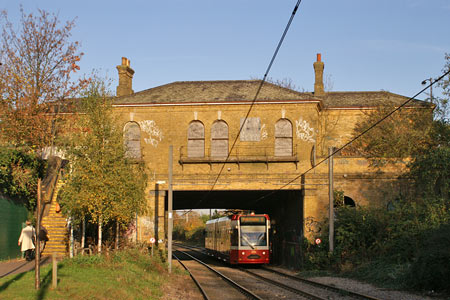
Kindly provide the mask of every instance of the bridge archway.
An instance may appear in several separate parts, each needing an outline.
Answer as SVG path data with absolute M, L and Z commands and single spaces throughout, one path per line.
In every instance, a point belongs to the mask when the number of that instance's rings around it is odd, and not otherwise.
M 243 190 L 213 191 L 173 191 L 173 206 L 174 210 L 198 209 L 238 209 L 254 211 L 256 213 L 267 213 L 271 219 L 271 223 L 270 238 L 272 242 L 272 262 L 276 264 L 282 264 L 298 268 L 300 267 L 301 259 L 301 248 L 303 237 L 303 200 L 302 190 L 279 190 L 275 191 L 265 190 Z M 165 207 L 167 207 L 167 195 L 165 198 Z

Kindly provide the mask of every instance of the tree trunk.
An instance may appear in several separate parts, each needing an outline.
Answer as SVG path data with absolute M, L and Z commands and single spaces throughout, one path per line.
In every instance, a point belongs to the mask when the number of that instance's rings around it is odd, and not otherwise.
M 98 228 L 98 254 L 101 254 L 102 240 L 102 219 L 103 218 L 99 217 Z
M 73 225 L 73 218 L 71 217 L 69 217 L 70 231 L 69 252 L 70 258 L 73 258 L 74 254 L 74 242 Z
M 116 228 L 115 243 L 115 249 L 118 250 L 119 248 L 119 235 L 120 225 L 118 221 L 116 223 Z
M 85 221 L 85 217 L 83 217 L 82 224 L 81 223 L 82 227 L 81 242 L 81 249 L 84 249 L 85 247 L 85 225 L 86 227 Z

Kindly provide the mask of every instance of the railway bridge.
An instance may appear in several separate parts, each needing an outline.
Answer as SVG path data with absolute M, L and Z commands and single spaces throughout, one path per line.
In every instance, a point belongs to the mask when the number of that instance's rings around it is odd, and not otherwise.
M 267 82 L 263 84 L 254 102 L 255 96 L 261 84 L 259 80 L 201 81 L 175 82 L 134 93 L 132 89 L 132 80 L 134 73 L 127 58 L 122 58 L 122 64 L 118 66 L 119 80 L 114 108 L 124 130 L 124 135 L 129 157 L 144 161 L 149 170 L 148 194 L 149 215 L 138 217 L 136 239 L 145 241 L 152 237 L 164 239 L 166 234 L 169 146 L 173 146 L 173 209 L 196 209 L 213 208 L 246 209 L 269 214 L 272 220 L 275 261 L 295 267 L 303 238 L 311 239 L 321 229 L 318 222 L 328 216 L 328 163 L 317 164 L 327 156 L 328 148 L 341 146 L 350 140 L 356 123 L 380 105 L 397 105 L 406 101 L 406 97 L 385 91 L 367 92 L 325 92 L 323 82 L 324 65 L 319 54 L 313 65 L 315 79 L 314 92 L 299 92 Z M 391 166 L 380 169 L 373 169 L 365 158 L 340 154 L 334 158 L 334 189 L 344 192 L 347 205 L 385 205 L 395 197 L 406 183 L 398 179 L 402 166 Z M 412 101 L 409 109 L 432 109 L 421 101 Z

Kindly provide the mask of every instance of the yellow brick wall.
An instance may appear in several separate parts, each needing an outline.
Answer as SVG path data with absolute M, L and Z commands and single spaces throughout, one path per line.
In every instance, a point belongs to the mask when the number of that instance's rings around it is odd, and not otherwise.
M 248 117 L 260 117 L 262 138 L 259 142 L 243 142 L 238 139 L 235 148 L 248 147 L 255 152 L 255 146 L 274 151 L 274 124 L 283 117 L 291 121 L 293 129 L 293 148 L 297 153 L 300 163 L 245 163 L 239 164 L 227 163 L 214 190 L 277 190 L 282 185 L 311 168 L 311 153 L 314 145 L 316 149 L 316 162 L 325 157 L 329 146 L 341 146 L 351 138 L 354 125 L 367 113 L 362 110 L 321 110 L 317 103 L 280 103 L 275 104 L 256 104 Z M 137 122 L 141 128 L 141 145 L 142 155 L 149 170 L 148 197 L 151 212 L 155 212 L 154 192 L 156 181 L 166 181 L 158 186 L 160 190 L 167 190 L 168 174 L 168 147 L 173 144 L 173 158 L 174 190 L 200 190 L 209 191 L 223 164 L 179 164 L 180 150 L 187 152 L 187 131 L 189 123 L 194 120 L 200 120 L 205 126 L 205 149 L 209 149 L 211 142 L 211 124 L 220 118 L 228 124 L 230 149 L 239 131 L 240 120 L 246 116 L 249 105 L 237 104 L 198 104 L 196 105 L 159 105 L 144 107 L 115 107 L 115 111 L 118 115 L 122 126 L 130 121 Z M 384 199 L 381 191 L 377 189 L 376 185 L 382 185 L 383 180 L 390 183 L 394 179 L 388 176 L 382 180 L 375 180 L 376 184 L 370 178 L 377 170 L 370 168 L 367 161 L 361 158 L 336 158 L 335 163 L 336 189 L 342 189 L 360 205 L 364 205 Z M 307 174 L 305 178 L 303 210 L 305 219 L 319 220 L 327 216 L 328 202 L 328 164 L 324 164 Z M 146 240 L 155 233 L 152 227 L 157 221 L 160 239 L 164 233 L 163 224 L 165 208 L 163 198 L 159 198 L 157 216 L 141 219 L 141 225 L 149 228 L 141 230 L 140 240 Z M 310 236 L 311 232 L 305 224 L 305 235 Z M 398 169 L 394 168 L 388 172 L 397 173 Z M 298 178 L 296 189 L 300 188 Z M 371 193 L 374 189 L 379 192 Z

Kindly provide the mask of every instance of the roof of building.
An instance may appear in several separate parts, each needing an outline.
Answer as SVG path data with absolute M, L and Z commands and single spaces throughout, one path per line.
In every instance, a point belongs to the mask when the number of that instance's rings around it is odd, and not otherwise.
M 356 91 L 354 92 L 330 92 L 326 93 L 324 97 L 322 97 L 323 105 L 330 108 L 335 107 L 373 107 L 383 105 L 393 105 L 395 106 L 400 105 L 407 101 L 410 97 L 407 97 L 386 91 Z M 419 100 L 414 100 L 409 101 L 408 106 L 418 106 L 429 107 L 432 105 L 430 103 Z
M 262 80 L 230 80 L 228 81 L 187 81 L 175 82 L 134 93 L 130 95 L 118 97 L 114 100 L 115 104 L 126 104 L 131 105 L 181 103 L 209 103 L 232 102 L 244 102 L 253 100 Z M 323 96 L 319 97 L 310 92 L 299 92 L 267 82 L 265 82 L 262 87 L 260 93 L 258 94 L 257 101 L 314 101 L 321 102 L 323 106 L 330 108 L 335 107 L 370 107 L 382 105 L 399 105 L 409 99 L 403 96 L 385 91 L 365 92 L 328 92 Z M 429 106 L 429 103 L 418 100 L 412 100 L 409 105 Z

